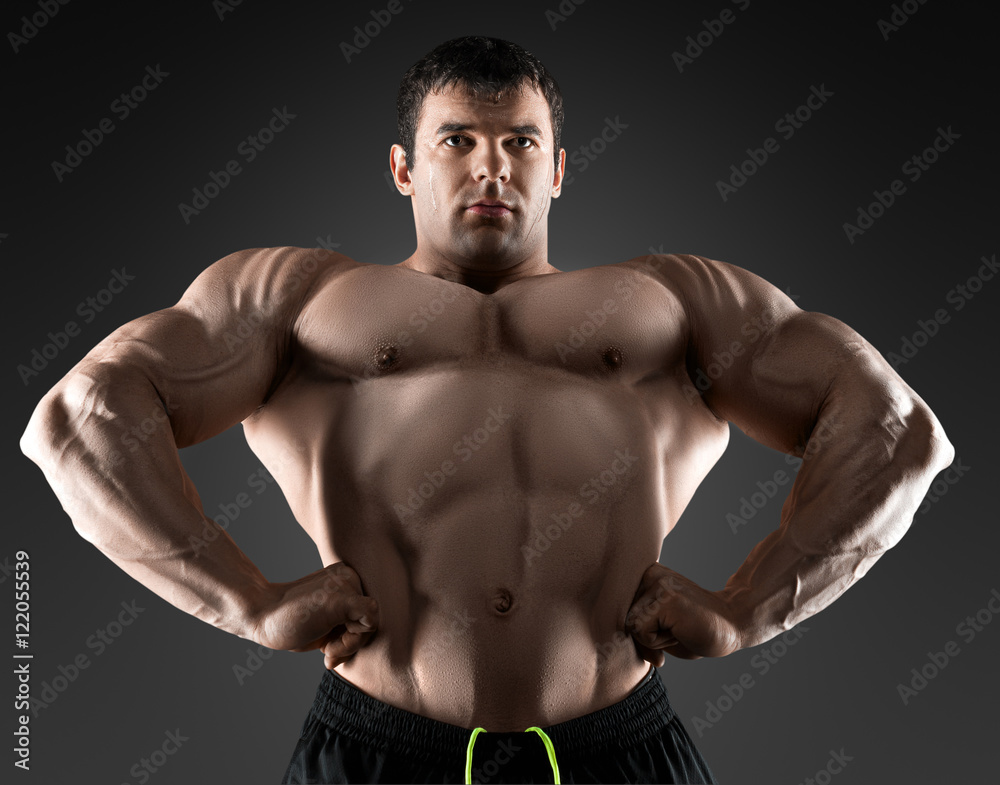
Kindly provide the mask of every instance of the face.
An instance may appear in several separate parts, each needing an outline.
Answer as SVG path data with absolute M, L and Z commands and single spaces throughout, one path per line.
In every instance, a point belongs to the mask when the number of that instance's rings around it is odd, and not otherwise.
M 497 103 L 470 98 L 461 87 L 452 86 L 441 92 L 425 96 L 414 143 L 415 167 L 410 171 L 401 145 L 392 145 L 391 162 L 399 192 L 411 196 L 419 249 L 444 258 L 467 270 L 502 271 L 536 256 L 545 259 L 547 239 L 547 219 L 551 198 L 559 197 L 566 155 L 560 149 L 559 168 L 555 169 L 549 105 L 542 94 L 535 89 L 515 92 Z M 504 202 L 508 207 L 473 206 L 483 200 Z

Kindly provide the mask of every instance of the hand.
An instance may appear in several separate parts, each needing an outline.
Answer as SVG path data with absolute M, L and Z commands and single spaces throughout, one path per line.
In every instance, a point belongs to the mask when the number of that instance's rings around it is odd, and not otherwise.
M 741 648 L 741 637 L 724 594 L 720 592 L 709 592 L 683 576 L 655 561 L 645 572 L 626 618 L 625 629 L 632 634 L 638 654 L 658 668 L 665 662 L 664 652 L 680 658 L 693 659 L 725 656 Z
M 301 652 L 322 648 L 326 668 L 330 669 L 348 660 L 374 636 L 379 620 L 378 603 L 363 594 L 359 575 L 341 561 L 295 581 L 272 584 L 273 599 L 261 614 L 254 626 L 252 640 L 273 649 Z

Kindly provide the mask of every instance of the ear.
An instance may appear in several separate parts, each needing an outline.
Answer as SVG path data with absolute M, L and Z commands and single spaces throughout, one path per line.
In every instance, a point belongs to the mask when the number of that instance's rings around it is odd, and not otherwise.
M 397 189 L 401 194 L 411 196 L 413 195 L 413 186 L 405 156 L 404 148 L 398 144 L 393 144 L 390 149 L 390 170 L 393 176 Z
M 559 155 L 559 164 L 554 173 L 553 185 L 551 195 L 554 198 L 558 198 L 561 193 L 561 188 L 565 171 L 565 163 L 566 153 L 564 148 L 560 148 Z

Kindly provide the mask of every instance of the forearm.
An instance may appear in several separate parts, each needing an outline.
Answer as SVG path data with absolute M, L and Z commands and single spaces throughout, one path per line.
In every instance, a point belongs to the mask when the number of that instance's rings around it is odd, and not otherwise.
M 118 365 L 84 362 L 41 401 L 22 438 L 22 450 L 40 466 L 77 531 L 126 572 L 168 602 L 210 624 L 243 637 L 250 637 L 252 625 L 264 602 L 269 583 L 223 529 L 204 514 L 197 494 L 181 464 L 167 413 L 154 386 L 142 374 Z
M 760 644 L 824 609 L 866 574 L 872 565 L 905 534 L 919 505 L 935 475 L 950 464 L 955 454 L 932 412 L 918 399 L 890 393 L 883 399 L 852 395 L 850 391 L 832 395 L 823 409 L 806 446 L 802 465 L 782 510 L 780 527 L 756 546 L 722 591 L 733 610 L 746 647 Z

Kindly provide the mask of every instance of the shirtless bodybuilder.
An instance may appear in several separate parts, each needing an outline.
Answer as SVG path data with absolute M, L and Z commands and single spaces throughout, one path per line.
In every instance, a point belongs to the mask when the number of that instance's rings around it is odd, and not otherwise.
M 564 272 L 547 262 L 547 216 L 563 182 L 562 103 L 557 84 L 534 57 L 510 42 L 469 36 L 442 45 L 408 70 L 398 94 L 400 140 L 389 152 L 397 189 L 412 200 L 418 247 L 399 264 L 364 263 L 324 249 L 272 248 L 236 252 L 205 269 L 176 305 L 129 322 L 100 343 L 42 399 L 27 427 L 21 449 L 41 467 L 79 533 L 137 580 L 180 609 L 235 635 L 275 649 L 323 652 L 327 669 L 285 777 L 287 781 L 601 781 L 712 782 L 712 775 L 668 703 L 656 670 L 665 657 L 718 657 L 765 642 L 829 605 L 902 537 L 935 474 L 950 464 L 954 451 L 932 411 L 861 336 L 834 318 L 798 309 L 780 290 L 739 267 L 691 255 L 656 254 Z M 759 543 L 722 589 L 709 591 L 657 561 L 665 538 L 728 443 L 729 422 L 770 448 L 804 458 L 774 532 Z M 325 568 L 290 583 L 271 583 L 208 515 L 177 452 L 239 424 L 319 550 Z M 131 428 L 148 421 L 164 423 L 132 454 L 120 449 Z

